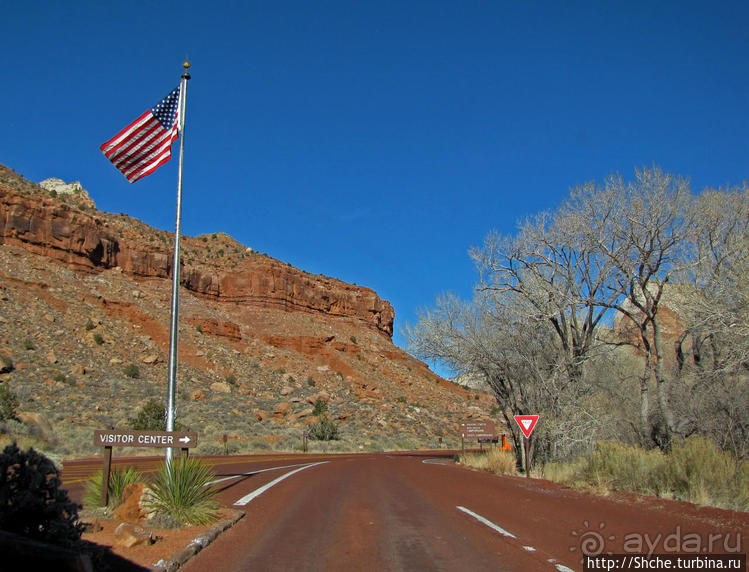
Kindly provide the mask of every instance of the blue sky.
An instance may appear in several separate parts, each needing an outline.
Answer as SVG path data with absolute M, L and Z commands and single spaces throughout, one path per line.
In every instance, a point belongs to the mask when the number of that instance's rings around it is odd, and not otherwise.
M 666 171 L 691 177 L 693 189 L 740 184 L 749 178 L 749 33 L 749 2 L 575 2 L 459 1 L 97 2 L 0 1 L 0 161 L 35 182 L 50 177 L 81 181 L 102 211 L 126 213 L 164 230 L 174 231 L 177 160 L 131 186 L 103 157 L 98 146 L 176 87 L 185 55 L 193 62 L 188 92 L 182 229 L 187 235 L 224 231 L 246 245 L 298 267 L 373 288 L 396 308 L 396 343 L 403 344 L 399 329 L 445 290 L 469 297 L 477 277 L 467 253 L 493 229 L 512 234 L 518 219 L 557 206 L 571 187 L 618 172 L 629 179 L 636 168 L 657 164 Z

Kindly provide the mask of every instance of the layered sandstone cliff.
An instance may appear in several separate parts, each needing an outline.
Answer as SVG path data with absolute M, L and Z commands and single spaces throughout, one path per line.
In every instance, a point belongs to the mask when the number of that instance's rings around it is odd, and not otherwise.
M 117 267 L 127 274 L 148 278 L 167 278 L 171 276 L 172 257 L 170 241 L 148 242 L 148 232 L 139 234 L 130 227 L 124 231 L 122 217 L 81 209 L 40 193 L 23 192 L 0 182 L 0 243 L 18 245 L 29 251 L 55 260 L 77 271 L 96 272 Z M 272 307 L 301 312 L 317 313 L 356 320 L 385 335 L 392 336 L 394 315 L 393 307 L 370 289 L 323 276 L 309 274 L 267 256 L 237 248 L 241 254 L 232 254 L 228 264 L 192 257 L 193 263 L 182 261 L 181 285 L 197 295 L 208 297 L 218 302 L 240 303 L 244 306 Z M 188 251 L 201 245 L 195 238 L 185 237 L 183 248 Z

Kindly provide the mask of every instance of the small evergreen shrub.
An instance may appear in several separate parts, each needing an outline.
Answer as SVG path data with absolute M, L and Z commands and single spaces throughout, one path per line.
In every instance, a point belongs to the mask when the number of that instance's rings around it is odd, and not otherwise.
M 339 440 L 339 432 L 338 425 L 326 417 L 321 417 L 317 423 L 310 424 L 307 431 L 310 439 L 324 441 Z
M 313 408 L 313 415 L 320 417 L 324 412 L 326 412 L 328 408 L 328 404 L 320 398 L 315 401 Z
M 133 364 L 128 364 L 123 368 L 123 372 L 125 376 L 129 378 L 136 379 L 140 377 L 139 369 L 137 365 Z
M 98 345 L 102 345 L 104 342 L 104 340 L 101 334 L 97 333 L 96 332 L 93 336 L 93 338 L 94 342 Z
M 166 408 L 154 399 L 150 399 L 138 412 L 135 417 L 129 419 L 129 424 L 134 430 L 157 431 L 166 431 Z
M 164 463 L 161 468 L 155 476 L 150 488 L 151 493 L 146 501 L 147 507 L 163 517 L 169 518 L 186 525 L 199 525 L 209 523 L 216 519 L 219 504 L 216 498 L 217 491 L 207 483 L 215 479 L 215 475 L 209 467 L 192 458 L 180 458 L 173 460 L 170 464 Z
M 19 403 L 16 395 L 4 385 L 0 385 L 0 421 L 11 420 L 17 420 L 16 414 Z
M 6 355 L 0 355 L 0 373 L 8 373 L 14 370 L 14 366 L 12 358 Z
M 33 344 L 31 340 L 29 339 L 24 339 L 22 343 L 22 345 L 23 349 L 28 351 L 33 350 L 35 349 Z
M 83 528 L 78 519 L 78 506 L 69 499 L 66 491 L 61 489 L 60 473 L 50 459 L 32 449 L 23 451 L 14 443 L 7 446 L 0 455 L 0 529 L 44 542 L 65 546 L 74 546 L 79 542 Z
M 95 326 L 92 320 L 89 318 L 86 323 L 84 327 L 86 331 L 90 331 L 94 329 L 96 327 Z

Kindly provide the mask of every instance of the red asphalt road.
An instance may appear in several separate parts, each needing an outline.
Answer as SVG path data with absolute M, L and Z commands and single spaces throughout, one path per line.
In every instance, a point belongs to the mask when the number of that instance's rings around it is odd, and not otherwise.
M 244 496 L 309 462 L 328 461 L 292 474 L 241 507 L 247 515 L 184 566 L 185 572 L 259 570 L 454 570 L 463 572 L 477 570 L 581 570 L 581 544 L 589 549 L 602 548 L 606 553 L 691 552 L 696 548 L 705 553 L 747 552 L 749 541 L 749 515 L 630 495 L 614 499 L 590 496 L 545 481 L 515 477 L 499 477 L 453 465 L 449 460 L 425 456 L 380 454 L 323 457 L 299 456 L 253 462 L 224 458 L 216 468 L 219 478 L 275 467 L 281 468 L 232 478 L 219 484 L 222 502 L 229 507 Z M 490 521 L 485 524 L 458 506 Z

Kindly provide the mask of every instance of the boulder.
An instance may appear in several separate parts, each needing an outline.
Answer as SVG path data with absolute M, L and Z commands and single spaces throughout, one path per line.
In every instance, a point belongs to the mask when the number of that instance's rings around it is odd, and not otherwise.
M 115 544 L 128 548 L 138 545 L 153 544 L 153 534 L 147 529 L 134 523 L 128 522 L 123 522 L 114 530 Z
M 120 521 L 138 521 L 146 516 L 141 506 L 142 499 L 145 488 L 145 484 L 139 482 L 130 484 L 126 486 L 123 492 L 123 499 L 121 504 L 114 509 L 114 514 Z

